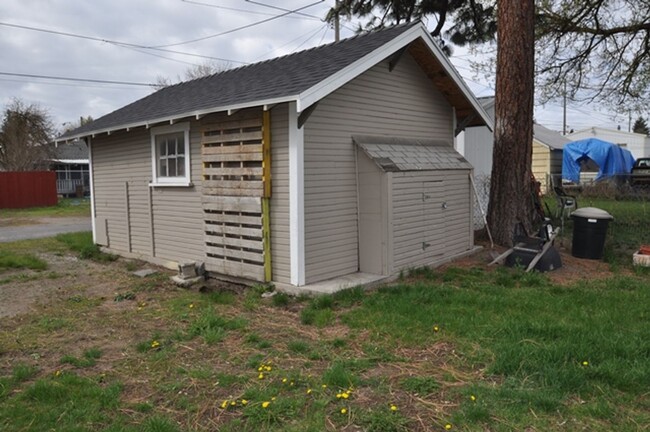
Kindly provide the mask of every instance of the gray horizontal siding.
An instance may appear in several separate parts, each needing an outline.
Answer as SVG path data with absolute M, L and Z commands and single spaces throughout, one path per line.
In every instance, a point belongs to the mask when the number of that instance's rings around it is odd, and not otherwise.
M 92 142 L 96 217 L 107 219 L 109 247 L 118 252 L 130 252 L 152 257 L 151 210 L 153 210 L 155 257 L 171 261 L 193 260 L 204 261 L 202 212 L 201 205 L 201 165 L 199 123 L 193 120 L 190 127 L 191 155 L 191 180 L 195 186 L 180 188 L 155 188 L 150 191 L 149 183 L 152 179 L 150 130 L 142 128 L 96 137 Z M 127 211 L 125 181 L 129 188 L 129 205 Z M 151 209 L 148 201 L 151 192 Z
M 359 269 L 357 214 L 357 180 L 354 150 L 351 135 L 379 135 L 444 140 L 453 143 L 452 126 L 452 109 L 442 95 L 438 92 L 410 55 L 405 54 L 391 73 L 388 69 L 388 61 L 382 62 L 321 101 L 305 125 L 305 222 L 306 282 L 310 283 L 355 272 Z
M 291 283 L 289 231 L 289 155 L 288 132 L 288 107 L 286 103 L 272 108 L 271 113 L 272 128 L 271 133 L 271 172 L 272 194 L 270 204 L 271 242 L 272 280 L 279 283 Z

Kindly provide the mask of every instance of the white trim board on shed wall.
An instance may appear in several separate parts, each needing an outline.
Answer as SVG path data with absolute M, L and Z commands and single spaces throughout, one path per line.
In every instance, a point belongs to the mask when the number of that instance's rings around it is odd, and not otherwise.
M 298 126 L 299 115 L 296 102 L 289 102 L 289 120 L 288 124 L 289 140 L 289 174 L 290 232 L 291 283 L 296 286 L 301 286 L 305 284 L 305 228 L 304 183 L 304 129 Z

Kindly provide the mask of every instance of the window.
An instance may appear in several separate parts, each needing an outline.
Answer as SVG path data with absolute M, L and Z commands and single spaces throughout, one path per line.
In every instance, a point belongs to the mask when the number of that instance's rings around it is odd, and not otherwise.
M 190 158 L 189 135 L 189 123 L 153 128 L 151 132 L 153 181 L 152 186 L 190 186 Z

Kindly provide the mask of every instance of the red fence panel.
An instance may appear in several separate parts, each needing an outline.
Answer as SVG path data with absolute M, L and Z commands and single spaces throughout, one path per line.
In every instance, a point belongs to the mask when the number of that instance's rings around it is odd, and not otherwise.
M 22 208 L 48 206 L 56 205 L 58 201 L 56 187 L 56 173 L 52 171 L 31 171 L 29 172 L 0 172 L 0 209 L 13 208 Z

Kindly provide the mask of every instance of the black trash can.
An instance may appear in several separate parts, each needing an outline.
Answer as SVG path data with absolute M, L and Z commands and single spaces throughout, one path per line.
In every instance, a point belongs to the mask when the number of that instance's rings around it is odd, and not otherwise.
M 609 222 L 614 219 L 609 213 L 601 209 L 590 207 L 585 207 L 577 210 L 570 215 L 574 222 L 572 246 L 572 254 L 574 257 L 590 259 L 602 259 L 605 241 Z

